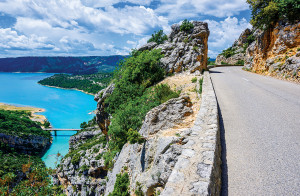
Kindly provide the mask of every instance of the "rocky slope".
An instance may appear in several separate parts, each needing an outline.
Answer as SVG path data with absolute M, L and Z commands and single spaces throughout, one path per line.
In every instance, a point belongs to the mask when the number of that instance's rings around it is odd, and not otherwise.
M 196 121 L 201 102 L 200 89 L 201 72 L 207 68 L 207 40 L 209 33 L 208 28 L 206 23 L 198 22 L 193 22 L 194 28 L 187 32 L 180 31 L 179 25 L 172 25 L 172 32 L 169 36 L 167 41 L 159 45 L 155 43 L 149 43 L 139 49 L 141 51 L 155 49 L 160 49 L 164 55 L 160 62 L 160 66 L 164 68 L 167 73 L 177 73 L 173 76 L 167 77 L 159 84 L 167 84 L 174 90 L 181 92 L 179 98 L 174 98 L 150 110 L 147 114 L 138 133 L 145 139 L 146 142 L 133 144 L 128 143 L 123 146 L 121 152 L 117 153 L 113 160 L 114 164 L 112 168 L 108 168 L 102 153 L 108 151 L 107 140 L 109 140 L 108 131 L 111 120 L 110 114 L 106 112 L 107 104 L 105 101 L 113 92 L 115 88 L 113 83 L 94 97 L 98 104 L 97 106 L 96 121 L 99 128 L 84 131 L 70 138 L 70 152 L 62 161 L 54 178 L 55 185 L 63 185 L 65 192 L 69 195 L 109 195 L 114 189 L 117 179 L 117 174 L 128 172 L 129 176 L 129 189 L 130 195 L 156 195 L 164 192 L 164 188 L 170 180 L 175 167 L 180 157 L 191 156 L 192 151 L 182 147 L 185 145 L 189 146 L 194 144 L 188 138 L 194 136 L 192 129 Z M 194 185 L 195 193 L 199 193 L 200 189 L 198 185 Z
M 227 48 L 228 52 L 230 49 L 231 54 L 223 54 L 223 53 L 218 55 L 215 62 L 217 65 L 226 64 L 232 65 L 241 64 L 245 59 L 245 52 L 248 45 L 249 40 L 248 37 L 252 35 L 252 33 L 250 29 L 245 29 L 240 36 L 228 50 Z
M 48 138 L 41 136 L 31 135 L 27 137 L 22 137 L 4 134 L 5 133 L 0 133 L 0 142 L 1 142 L 8 145 L 12 148 L 13 148 L 19 152 L 27 154 L 31 154 L 34 155 L 37 153 L 39 155 L 40 155 L 44 154 L 51 144 L 50 142 L 50 138 Z
M 207 43 L 209 34 L 208 26 L 207 23 L 195 21 L 193 21 L 194 28 L 188 32 L 180 31 L 180 25 L 176 24 L 172 25 L 172 30 L 169 36 L 167 41 L 159 45 L 154 42 L 149 43 L 145 45 L 139 49 L 140 51 L 144 50 L 155 49 L 162 49 L 162 52 L 165 56 L 161 60 L 161 65 L 167 72 L 172 73 L 179 73 L 184 71 L 188 71 L 191 73 L 198 71 L 202 72 L 202 71 L 207 69 L 207 55 L 208 47 Z
M 300 22 L 293 24 L 286 24 L 281 22 L 275 26 L 265 31 L 257 30 L 254 32 L 255 40 L 247 49 L 246 54 L 245 64 L 245 68 L 254 72 L 258 73 L 277 77 L 298 82 L 300 82 Z

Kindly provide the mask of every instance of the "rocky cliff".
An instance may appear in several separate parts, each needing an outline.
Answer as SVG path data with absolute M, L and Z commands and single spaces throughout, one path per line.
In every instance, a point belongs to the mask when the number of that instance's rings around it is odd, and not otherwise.
M 293 81 L 300 82 L 300 22 L 295 24 L 291 24 L 280 22 L 274 28 L 270 28 L 264 31 L 260 30 L 257 30 L 254 32 L 255 40 L 247 49 L 246 54 L 245 65 L 245 69 L 250 70 L 257 73 L 273 76 Z
M 148 111 L 138 132 L 145 142 L 132 144 L 128 142 L 122 147 L 121 151 L 113 155 L 113 166 L 106 162 L 105 152 L 109 151 L 109 143 L 110 137 L 108 133 L 111 121 L 111 116 L 107 111 L 108 104 L 105 100 L 116 90 L 114 83 L 94 96 L 97 103 L 96 121 L 99 128 L 84 131 L 70 138 L 70 152 L 62 161 L 54 178 L 54 184 L 63 185 L 65 192 L 69 195 L 108 195 L 113 192 L 119 182 L 118 175 L 128 173 L 128 191 L 130 195 L 154 195 L 165 194 L 177 195 L 176 184 L 180 174 L 186 182 L 184 193 L 191 194 L 209 194 L 217 195 L 220 187 L 219 174 L 220 161 L 214 161 L 214 155 L 219 153 L 220 148 L 216 144 L 218 134 L 216 108 L 209 114 L 210 109 L 206 107 L 203 108 L 204 113 L 199 114 L 203 77 L 200 73 L 207 68 L 207 41 L 209 33 L 207 23 L 193 22 L 194 28 L 187 32 L 180 31 L 180 25 L 173 25 L 171 34 L 163 44 L 149 43 L 139 49 L 139 51 L 160 49 L 164 55 L 159 64 L 167 73 L 176 73 L 175 75 L 167 77 L 158 84 L 168 84 L 170 88 L 180 93 L 179 98 L 173 98 Z M 188 172 L 181 175 L 180 170 L 188 166 Z M 210 124 L 200 127 L 206 123 L 206 117 L 210 120 Z M 211 79 L 205 78 L 205 85 Z M 216 101 L 210 97 L 207 101 Z M 188 173 L 194 173 L 190 179 Z M 196 141 L 200 139 L 203 144 Z M 206 132 L 208 126 L 210 130 Z
M 17 151 L 21 153 L 29 154 L 34 155 L 40 155 L 44 154 L 51 144 L 50 142 L 50 138 L 45 137 L 41 136 L 31 135 L 24 137 L 15 136 L 2 133 L 0 133 L 0 142 L 1 142 L 10 146 L 9 147 L 13 148 Z
M 172 73 L 178 73 L 188 71 L 191 73 L 198 71 L 202 72 L 202 71 L 207 69 L 207 55 L 208 47 L 207 43 L 209 34 L 208 26 L 207 23 L 195 21 L 192 22 L 194 28 L 189 31 L 180 31 L 180 25 L 176 24 L 172 25 L 172 30 L 168 38 L 164 43 L 159 45 L 154 42 L 149 43 L 143 46 L 138 50 L 162 49 L 162 52 L 165 56 L 161 60 L 161 65 L 167 72 Z
M 247 30 L 244 30 L 238 39 L 234 43 L 231 47 L 223 51 L 223 53 L 219 54 L 216 59 L 215 63 L 218 65 L 225 64 L 234 65 L 238 64 L 240 65 L 244 63 L 245 59 L 245 55 L 246 49 L 248 46 L 249 42 L 251 42 L 252 41 L 248 38 L 252 35 L 252 31 L 249 29 L 245 29 Z

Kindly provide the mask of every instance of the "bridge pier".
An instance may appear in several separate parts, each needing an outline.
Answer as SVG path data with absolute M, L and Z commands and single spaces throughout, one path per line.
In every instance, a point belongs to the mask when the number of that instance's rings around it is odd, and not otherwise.
M 57 130 L 54 130 L 54 135 L 57 136 Z

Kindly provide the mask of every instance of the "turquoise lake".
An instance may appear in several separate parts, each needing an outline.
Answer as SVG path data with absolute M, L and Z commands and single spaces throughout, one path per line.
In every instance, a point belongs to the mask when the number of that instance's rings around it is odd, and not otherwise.
M 47 87 L 37 84 L 38 81 L 54 74 L 46 73 L 0 73 L 0 102 L 14 105 L 27 106 L 31 106 L 45 109 L 46 111 L 39 114 L 45 115 L 46 117 L 54 128 L 66 128 L 77 129 L 83 121 L 88 121 L 93 118 L 94 115 L 89 113 L 96 109 L 96 103 L 93 96 L 83 93 L 79 91 L 62 89 Z M 59 131 L 57 137 L 53 137 L 53 142 L 50 148 L 42 158 L 48 167 L 55 168 L 56 156 L 58 152 L 63 155 L 67 154 L 69 147 L 69 141 L 70 135 L 77 133 L 68 131 L 64 132 Z

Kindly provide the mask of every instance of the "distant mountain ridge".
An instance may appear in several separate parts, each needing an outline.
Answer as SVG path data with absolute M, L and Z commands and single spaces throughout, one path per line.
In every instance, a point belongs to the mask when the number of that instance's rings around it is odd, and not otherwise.
M 120 60 L 122 60 L 127 56 L 115 55 L 113 56 L 97 56 L 75 57 L 27 57 L 5 58 L 0 58 L 0 72 L 36 72 L 59 73 L 86 74 L 91 74 L 96 73 L 99 71 L 106 72 L 110 72 L 114 70 Z

